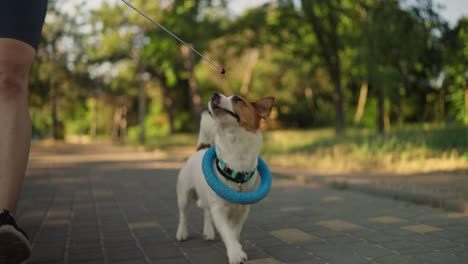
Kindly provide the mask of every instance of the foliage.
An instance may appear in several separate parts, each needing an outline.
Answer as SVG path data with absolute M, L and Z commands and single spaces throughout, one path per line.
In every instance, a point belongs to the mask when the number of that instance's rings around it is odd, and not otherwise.
M 136 140 L 142 128 L 149 138 L 162 138 L 171 133 L 192 131 L 197 114 L 190 76 L 192 72 L 187 67 L 188 59 L 194 66 L 193 73 L 201 100 L 198 104 L 204 106 L 213 91 L 246 95 L 253 100 L 266 95 L 274 95 L 278 100 L 269 123 L 271 127 L 304 128 L 336 127 L 337 131 L 353 125 L 353 116 L 357 110 L 361 87 L 368 84 L 369 91 L 359 127 L 391 131 L 392 127 L 418 123 L 435 122 L 459 125 L 467 119 L 466 66 L 468 62 L 468 19 L 462 19 L 450 29 L 431 0 L 406 1 L 400 0 L 361 0 L 303 1 L 283 0 L 271 1 L 237 15 L 233 14 L 227 1 L 188 0 L 155 1 L 135 0 L 131 3 L 140 8 L 217 64 L 226 68 L 227 74 L 223 77 L 208 63 L 195 54 L 190 60 L 182 54 L 180 43 L 122 3 L 105 1 L 94 10 L 72 5 L 64 0 L 50 1 L 48 17 L 45 24 L 37 62 L 32 69 L 30 102 L 35 134 L 45 137 L 66 134 L 112 135 L 115 140 Z M 142 112 L 138 110 L 144 101 L 149 106 Z
M 448 85 L 450 93 L 449 97 L 449 101 L 453 106 L 450 113 L 456 120 L 461 122 L 465 121 L 465 124 L 468 124 L 467 101 L 467 93 L 468 87 L 467 83 L 468 79 L 468 71 L 466 67 L 468 64 L 468 17 L 460 20 L 456 26 L 452 30 L 447 33 L 445 41 L 446 43 L 446 47 L 445 51 L 448 63 L 446 64 L 445 69 L 447 73 Z

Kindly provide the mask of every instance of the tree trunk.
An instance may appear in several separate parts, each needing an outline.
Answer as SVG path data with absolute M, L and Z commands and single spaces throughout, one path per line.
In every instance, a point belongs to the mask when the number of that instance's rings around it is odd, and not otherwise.
M 354 122 L 356 125 L 360 123 L 362 116 L 363 115 L 366 103 L 368 90 L 368 84 L 366 83 L 361 84 L 359 99 L 358 98 L 358 103 L 356 111 L 354 118 Z
M 50 91 L 51 108 L 52 126 L 52 137 L 54 140 L 58 140 L 59 138 L 59 124 L 57 114 L 57 99 L 55 83 L 53 82 L 51 82 Z
M 405 97 L 406 93 L 406 89 L 403 85 L 399 90 L 399 94 L 398 111 L 398 118 L 397 116 L 398 127 L 400 127 L 401 128 L 404 124 L 404 103 L 403 98 Z
M 467 125 L 468 127 L 468 89 L 466 87 L 466 83 L 465 85 L 465 99 L 464 97 L 465 101 L 465 119 L 464 117 L 465 125 Z
M 146 105 L 146 98 L 145 85 L 146 81 L 143 76 L 143 72 L 141 71 L 140 70 L 139 83 L 139 89 L 138 106 L 138 110 L 139 130 L 139 142 L 140 144 L 144 144 L 146 139 L 145 128 Z
M 189 88 L 191 100 L 190 99 L 191 104 L 192 116 L 192 131 L 196 133 L 199 129 L 202 108 L 201 103 L 201 97 L 200 92 L 195 76 L 194 71 L 193 58 L 191 50 L 182 44 L 181 49 L 182 55 L 184 59 L 184 66 L 188 73 L 188 78 Z
M 340 39 L 338 35 L 338 26 L 339 8 L 336 2 L 332 1 L 314 1 L 302 0 L 301 3 L 304 13 L 310 24 L 311 24 L 317 40 L 321 49 L 322 58 L 327 62 L 329 73 L 335 89 L 333 98 L 334 99 L 336 114 L 336 130 L 337 134 L 343 134 L 345 131 L 343 103 L 343 96 L 341 84 L 341 74 L 339 53 L 340 49 Z M 319 16 L 313 6 L 318 4 L 321 9 L 326 8 L 328 12 Z M 328 22 L 328 26 L 324 23 Z
M 443 87 L 440 89 L 439 98 L 439 107 L 438 111 L 439 115 L 439 122 L 443 123 L 445 120 L 445 90 Z
M 122 100 L 121 109 L 121 117 L 119 126 L 120 132 L 120 140 L 121 142 L 125 142 L 127 138 L 127 109 L 128 111 L 127 103 L 127 99 L 125 96 Z
M 160 79 L 163 93 L 163 103 L 165 111 L 166 112 L 168 116 L 169 126 L 169 134 L 171 134 L 175 132 L 175 119 L 174 100 L 171 95 L 169 87 L 167 86 L 165 78 Z
M 389 130 L 390 130 L 391 125 L 390 114 L 389 116 L 389 111 L 386 111 L 384 106 L 384 130 L 388 131 Z
M 120 104 L 120 100 L 117 100 L 117 105 L 114 112 L 112 136 L 113 141 L 117 141 L 119 139 L 120 135 L 120 127 L 122 116 L 122 109 Z
M 427 113 L 427 107 L 426 96 L 425 94 L 421 94 L 419 97 L 420 102 L 419 105 L 419 113 L 421 113 L 419 117 L 419 121 L 421 125 L 424 125 L 425 119 L 426 121 Z
M 341 84 L 341 80 L 340 63 L 338 56 L 337 55 L 335 59 L 336 61 L 331 66 L 331 76 L 333 84 L 335 89 L 333 97 L 335 103 L 336 117 L 336 130 L 337 134 L 342 134 L 345 132 L 344 117 L 343 100 L 343 96 Z
M 259 56 L 259 50 L 257 49 L 253 49 L 251 53 L 249 54 L 248 63 L 245 71 L 244 72 L 243 80 L 242 85 L 240 90 L 240 94 L 245 97 L 248 94 L 252 80 L 253 74 L 257 65 Z
M 96 137 L 97 132 L 98 112 L 98 97 L 94 98 L 91 98 L 91 116 L 90 133 L 90 137 L 93 139 L 97 138 Z
M 384 94 L 383 87 L 377 87 L 377 128 L 379 133 L 383 133 L 385 128 L 385 120 L 384 122 L 385 116 L 385 102 L 384 104 L 385 99 Z

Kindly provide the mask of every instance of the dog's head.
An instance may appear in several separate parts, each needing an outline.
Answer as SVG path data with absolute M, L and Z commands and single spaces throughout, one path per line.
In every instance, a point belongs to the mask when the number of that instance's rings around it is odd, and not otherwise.
M 230 125 L 242 127 L 248 131 L 255 132 L 260 128 L 260 122 L 262 118 L 266 118 L 270 115 L 275 99 L 275 98 L 271 96 L 265 97 L 254 102 L 251 102 L 239 96 L 235 95 L 227 97 L 218 93 L 214 93 L 211 98 L 208 107 L 215 120 L 216 120 L 224 125 Z

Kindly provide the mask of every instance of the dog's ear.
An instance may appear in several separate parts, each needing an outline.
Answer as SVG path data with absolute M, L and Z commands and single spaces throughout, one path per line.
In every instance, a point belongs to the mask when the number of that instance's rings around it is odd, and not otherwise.
M 267 118 L 270 114 L 275 101 L 275 98 L 271 96 L 269 96 L 258 100 L 258 101 L 252 103 L 258 115 L 263 118 Z

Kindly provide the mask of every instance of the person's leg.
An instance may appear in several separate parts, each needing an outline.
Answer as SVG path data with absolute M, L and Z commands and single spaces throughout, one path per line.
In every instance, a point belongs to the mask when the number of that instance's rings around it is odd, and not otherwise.
M 27 99 L 29 70 L 35 58 L 36 50 L 39 42 L 47 8 L 47 0 L 9 0 L 0 2 L 0 130 L 0 210 L 15 211 L 21 188 L 27 164 L 31 134 L 31 122 L 29 116 Z
M 47 7 L 47 0 L 9 0 L 0 2 L 0 263 L 19 263 L 27 259 L 31 254 L 31 246 L 26 233 L 19 228 L 11 212 L 15 210 L 17 205 L 27 164 L 31 135 L 31 122 L 29 117 L 27 100 L 29 72 L 35 57 L 37 45 L 39 41 Z
M 30 68 L 35 56 L 35 51 L 33 47 L 21 41 L 10 39 L 0 38 L 0 122 L 1 126 L 0 133 L 0 209 L 5 209 L 10 211 L 14 211 L 19 197 L 28 157 L 31 134 L 31 123 L 28 111 L 27 97 L 28 77 Z
M 36 53 L 33 47 L 23 42 L 14 39 L 0 38 L 0 153 L 0 263 L 18 263 L 30 257 L 31 251 L 30 243 L 27 236 L 17 225 L 10 211 L 15 211 L 20 193 L 27 163 L 31 134 L 31 122 L 29 117 L 27 99 L 28 75 Z

